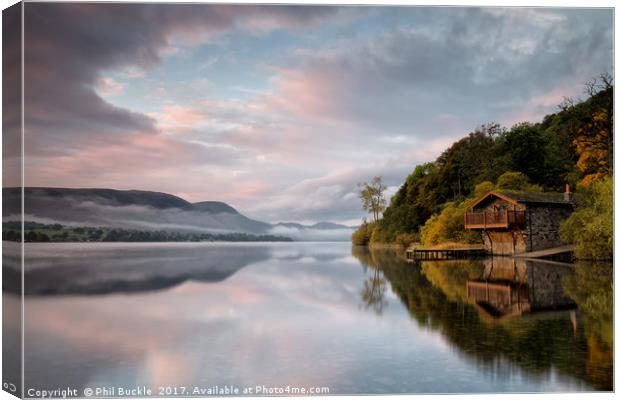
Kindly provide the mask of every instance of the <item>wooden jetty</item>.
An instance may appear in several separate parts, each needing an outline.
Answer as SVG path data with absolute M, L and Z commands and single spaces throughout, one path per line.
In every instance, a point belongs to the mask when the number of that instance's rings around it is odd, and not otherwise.
M 573 245 L 567 245 L 530 252 L 515 254 L 515 257 L 523 258 L 536 259 L 544 259 L 560 261 L 569 261 L 573 259 L 574 247 Z
M 467 248 L 445 249 L 421 249 L 410 249 L 406 250 L 406 257 L 408 261 L 419 260 L 439 260 L 462 259 L 480 257 L 484 257 L 488 255 L 487 251 L 483 248 Z

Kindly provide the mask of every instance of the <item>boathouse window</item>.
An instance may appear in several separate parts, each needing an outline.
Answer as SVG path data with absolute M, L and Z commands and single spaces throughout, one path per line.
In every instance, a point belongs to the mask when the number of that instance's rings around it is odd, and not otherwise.
M 494 205 L 493 208 L 495 214 L 497 214 L 503 211 L 505 211 L 506 208 L 505 205 Z

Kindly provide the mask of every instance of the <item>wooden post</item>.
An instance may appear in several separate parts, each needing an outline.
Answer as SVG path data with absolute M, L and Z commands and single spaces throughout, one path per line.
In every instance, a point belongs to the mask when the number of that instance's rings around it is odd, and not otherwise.
M 489 293 L 488 282 L 489 281 L 485 282 L 485 299 L 488 303 L 489 299 Z

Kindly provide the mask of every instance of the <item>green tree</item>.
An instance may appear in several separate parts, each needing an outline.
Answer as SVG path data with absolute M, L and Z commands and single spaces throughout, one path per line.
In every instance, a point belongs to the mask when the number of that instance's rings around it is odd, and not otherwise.
M 439 179 L 441 186 L 449 190 L 449 194 L 441 203 L 445 202 L 449 198 L 455 198 L 467 196 L 471 193 L 477 181 L 484 179 L 494 179 L 495 164 L 496 162 L 493 152 L 494 148 L 494 141 L 492 136 L 485 132 L 477 131 L 456 142 L 440 155 L 436 161 L 439 168 Z
M 358 246 L 365 246 L 369 244 L 375 225 L 374 223 L 368 223 L 365 218 L 362 223 L 358 229 L 352 233 L 352 244 Z
M 413 172 L 406 178 L 405 182 L 391 199 L 389 207 L 383 213 L 383 217 L 376 226 L 374 238 L 381 242 L 393 242 L 399 234 L 406 234 L 417 233 L 418 229 L 437 208 L 437 201 L 442 202 L 446 200 L 438 198 L 437 182 L 436 178 L 437 166 L 433 162 L 417 165 Z
M 371 214 L 372 214 L 374 223 L 378 222 L 380 214 L 386 209 L 387 202 L 384 194 L 387 187 L 383 184 L 380 176 L 376 176 L 369 182 L 358 183 L 359 191 L 359 196 L 362 201 L 362 206 L 364 210 Z
M 494 190 L 495 186 L 492 182 L 488 181 L 483 181 L 475 186 L 474 191 L 474 197 L 477 198 L 489 192 Z
M 467 208 L 468 200 L 459 204 L 451 202 L 447 203 L 439 214 L 434 215 L 420 228 L 420 235 L 422 243 L 429 246 L 436 245 L 445 242 L 474 243 L 481 243 L 480 233 L 465 230 L 464 223 L 464 219 Z
M 562 223 L 560 231 L 562 240 L 575 245 L 577 259 L 604 260 L 613 259 L 613 179 L 609 177 L 600 181 L 596 181 L 579 193 L 577 208 L 569 218 Z
M 542 191 L 542 188 L 538 185 L 531 184 L 527 176 L 520 172 L 516 172 L 510 171 L 503 174 L 499 177 L 497 181 L 496 188 L 501 189 L 505 189 L 521 191 Z
M 547 173 L 548 169 L 546 163 L 548 150 L 547 149 L 548 141 L 541 128 L 540 124 L 532 124 L 527 122 L 523 122 L 514 126 L 502 136 L 497 145 L 504 148 L 502 150 L 506 155 L 508 163 L 507 167 L 511 170 L 521 172 L 535 182 L 543 183 L 547 183 Z

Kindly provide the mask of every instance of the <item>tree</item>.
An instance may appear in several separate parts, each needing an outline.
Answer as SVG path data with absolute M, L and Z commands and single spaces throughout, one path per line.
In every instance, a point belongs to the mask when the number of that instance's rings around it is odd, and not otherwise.
M 547 138 L 545 137 L 539 124 L 532 124 L 524 122 L 514 126 L 502 136 L 499 144 L 506 153 L 506 157 L 509 164 L 508 167 L 513 171 L 521 172 L 537 183 L 543 182 L 547 183 L 547 173 L 548 169 L 546 165 L 547 155 Z
M 387 188 L 383 183 L 380 176 L 375 176 L 370 183 L 366 182 L 357 184 L 360 189 L 359 196 L 362 201 L 362 206 L 364 210 L 373 215 L 373 221 L 376 223 L 379 219 L 380 214 L 385 210 L 387 203 L 384 193 Z
M 611 260 L 613 256 L 613 179 L 609 177 L 595 182 L 579 193 L 577 208 L 561 225 L 560 234 L 563 240 L 576 246 L 575 253 L 578 259 L 603 260 Z
M 578 157 L 576 165 L 583 178 L 581 185 L 587 186 L 596 181 L 613 175 L 613 80 L 609 74 L 602 74 L 599 79 L 594 79 L 585 84 L 586 92 L 590 97 L 587 101 L 575 106 L 573 99 L 567 99 L 562 108 L 573 117 L 574 122 L 571 126 L 574 139 L 573 144 Z
M 452 202 L 446 203 L 440 213 L 432 216 L 426 222 L 420 229 L 420 237 L 421 241 L 424 245 L 431 246 L 446 242 L 473 243 L 481 243 L 481 237 L 478 232 L 470 231 L 465 229 L 464 224 L 465 213 L 467 212 L 469 202 L 467 200 L 459 204 Z
M 374 231 L 374 238 L 383 243 L 393 242 L 398 234 L 411 234 L 416 233 L 421 225 L 431 216 L 438 204 L 446 201 L 438 198 L 437 184 L 435 177 L 438 170 L 434 162 L 418 165 L 395 194 L 390 198 L 390 204 L 383 213 L 381 218 Z
M 483 181 L 476 185 L 473 193 L 475 198 L 477 198 L 489 192 L 493 191 L 495 186 L 492 182 L 488 181 Z
M 360 226 L 352 235 L 352 244 L 356 246 L 365 246 L 369 244 L 373 230 L 374 230 L 375 224 L 373 223 L 368 224 L 365 218 Z
M 468 196 L 473 190 L 475 183 L 481 179 L 486 180 L 495 180 L 494 172 L 498 170 L 495 165 L 496 161 L 493 153 L 494 141 L 491 135 L 481 131 L 477 131 L 454 143 L 439 156 L 436 161 L 438 168 L 438 178 L 440 187 L 445 188 L 449 191 L 441 203 L 459 197 Z
M 530 184 L 527 176 L 520 172 L 507 171 L 498 178 L 496 187 L 499 189 L 505 189 L 521 191 L 532 191 L 536 192 L 543 191 L 541 187 L 537 185 Z
M 483 124 L 476 128 L 476 132 L 479 132 L 488 135 L 491 139 L 495 139 L 495 138 L 503 135 L 506 131 L 506 129 L 496 122 L 489 122 L 491 123 Z

